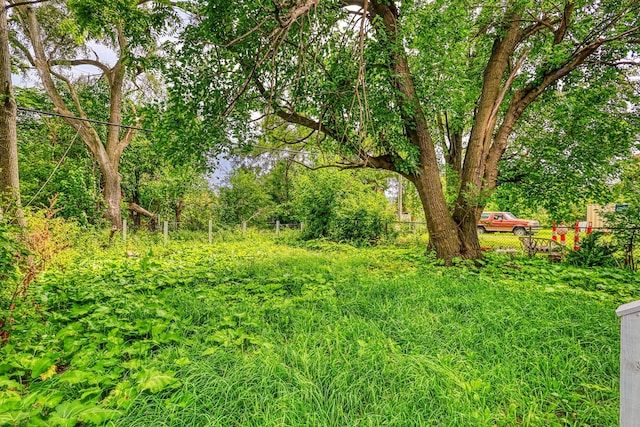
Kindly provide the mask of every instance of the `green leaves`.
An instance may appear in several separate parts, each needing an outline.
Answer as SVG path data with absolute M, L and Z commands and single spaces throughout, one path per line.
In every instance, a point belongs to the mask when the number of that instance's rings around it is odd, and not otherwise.
M 136 378 L 137 382 L 137 390 L 140 392 L 147 390 L 153 393 L 157 393 L 166 389 L 179 387 L 180 383 L 179 381 L 172 372 L 161 372 L 157 370 L 144 370 L 138 374 Z
M 100 425 L 121 415 L 120 411 L 96 407 L 91 404 L 85 404 L 78 400 L 68 402 L 64 402 L 57 406 L 54 411 L 48 419 L 51 426 L 74 427 L 79 422 L 89 422 L 95 425 Z

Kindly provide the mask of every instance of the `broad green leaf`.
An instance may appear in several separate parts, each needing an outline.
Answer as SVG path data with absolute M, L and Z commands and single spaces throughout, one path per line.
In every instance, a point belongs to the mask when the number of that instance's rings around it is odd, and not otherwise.
M 144 372 L 139 375 L 137 388 L 139 391 L 148 390 L 154 394 L 167 388 L 173 388 L 179 386 L 179 380 L 175 378 L 172 373 L 164 373 L 154 370 Z
M 117 410 L 98 407 L 93 407 L 85 410 L 79 415 L 78 420 L 85 422 L 90 422 L 97 425 L 103 424 L 105 422 L 121 416 L 122 412 Z

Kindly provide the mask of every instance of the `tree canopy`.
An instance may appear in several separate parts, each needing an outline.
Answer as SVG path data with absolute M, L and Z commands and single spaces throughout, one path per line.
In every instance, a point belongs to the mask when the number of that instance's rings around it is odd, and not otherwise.
M 609 81 L 622 78 L 639 59 L 634 49 L 639 39 L 639 3 L 635 1 L 566 1 L 559 3 L 524 1 L 492 1 L 475 4 L 454 0 L 394 2 L 329 0 L 281 1 L 266 4 L 256 0 L 234 2 L 200 1 L 198 19 L 185 32 L 169 74 L 171 102 L 178 119 L 199 123 L 208 149 L 251 144 L 261 132 L 260 121 L 264 115 L 277 117 L 284 125 L 295 125 L 307 131 L 298 143 L 316 151 L 337 154 L 339 168 L 370 167 L 398 172 L 414 184 L 420 197 L 437 255 L 449 261 L 454 257 L 478 258 L 481 254 L 476 233 L 477 218 L 498 181 L 499 161 L 519 137 L 523 115 L 547 90 L 561 92 L 573 87 L 599 87 Z M 447 169 L 449 177 L 444 188 L 440 176 Z M 601 119 L 592 115 L 586 121 L 595 122 Z

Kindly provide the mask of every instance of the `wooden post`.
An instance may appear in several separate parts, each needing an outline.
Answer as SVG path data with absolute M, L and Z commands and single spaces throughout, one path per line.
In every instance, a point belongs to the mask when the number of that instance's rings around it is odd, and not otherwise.
M 212 221 L 210 218 L 208 225 L 208 239 L 210 245 L 212 242 Z
M 302 232 L 304 227 L 304 223 L 302 222 L 300 222 L 300 231 Z
M 620 427 L 637 427 L 640 419 L 640 300 L 622 305 L 616 310 L 616 314 L 621 318 L 621 343 L 620 366 Z
M 280 227 L 280 221 L 278 220 L 276 220 L 276 237 L 279 237 Z
M 164 241 L 165 246 L 168 242 L 168 221 L 164 221 L 163 227 Z
M 247 223 L 248 222 L 244 221 L 242 223 L 242 228 L 243 234 L 246 234 L 247 227 Z
M 125 219 L 123 219 L 122 228 L 123 238 L 123 242 L 126 243 L 127 239 L 127 220 Z
M 403 217 L 403 193 L 402 180 L 402 176 L 398 174 L 398 188 L 397 205 L 397 209 L 398 221 L 402 221 Z

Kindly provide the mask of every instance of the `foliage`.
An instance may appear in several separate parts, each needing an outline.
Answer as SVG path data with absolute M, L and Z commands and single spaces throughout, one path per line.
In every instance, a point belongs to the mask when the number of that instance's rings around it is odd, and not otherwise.
M 390 222 L 394 220 L 393 214 L 389 209 L 389 203 L 384 195 L 371 188 L 371 183 L 363 183 L 357 174 L 345 172 L 338 174 L 323 170 L 319 170 L 300 175 L 294 183 L 294 192 L 293 196 L 300 220 L 304 223 L 304 234 L 305 238 L 313 239 L 325 237 L 338 242 L 371 243 L 378 241 L 382 238 Z
M 162 144 L 151 135 L 140 133 L 123 154 L 121 165 L 123 193 L 126 201 L 137 204 L 153 214 L 158 215 L 163 219 L 178 223 L 180 227 L 205 229 L 208 221 L 213 217 L 215 197 L 212 192 L 207 189 L 208 185 L 203 173 L 187 163 L 172 162 Z M 141 218 L 132 213 L 134 223 L 141 224 Z
M 267 8 L 258 0 L 243 0 L 230 3 L 204 1 L 196 3 L 201 19 L 186 29 L 172 54 L 173 66 L 166 72 L 170 83 L 167 111 L 181 131 L 190 132 L 183 149 L 209 153 L 249 150 L 274 132 L 273 125 L 293 130 L 294 139 L 280 138 L 278 147 L 293 147 L 318 163 L 346 168 L 377 168 L 401 174 L 416 186 L 429 227 L 438 228 L 431 238 L 439 256 L 451 263 L 454 257 L 478 258 L 482 256 L 475 228 L 476 218 L 498 182 L 498 164 L 504 154 L 522 159 L 514 168 L 527 171 L 544 159 L 544 169 L 533 177 L 538 185 L 553 180 L 556 187 L 577 184 L 595 198 L 600 198 L 611 169 L 609 163 L 634 141 L 635 113 L 625 114 L 625 101 L 635 99 L 631 91 L 618 95 L 638 53 L 631 48 L 639 33 L 637 3 L 608 0 L 594 4 L 587 2 L 565 2 L 560 6 L 542 2 L 483 2 L 479 4 L 459 0 L 413 1 L 364 1 L 280 2 Z M 549 173 L 562 156 L 584 161 L 584 168 L 571 175 Z M 568 136 L 555 145 L 552 132 L 544 134 L 546 153 L 539 154 L 536 129 L 567 130 Z M 600 137 L 604 149 L 595 150 Z M 441 174 L 446 169 L 445 189 Z M 504 178 L 512 177 L 503 167 Z
M 68 219 L 72 218 L 84 225 L 101 223 L 101 213 L 98 208 L 100 203 L 100 177 L 85 146 L 75 133 L 58 118 L 33 113 L 21 112 L 18 121 L 18 135 L 21 189 L 25 203 L 37 207 L 48 206 L 50 199 L 55 196 L 58 201 L 58 215 Z M 16 88 L 17 103 L 22 107 L 44 111 L 54 110 L 51 103 L 46 100 L 46 96 L 41 90 L 30 88 Z M 98 104 L 102 90 L 87 88 L 79 94 L 84 98 L 91 99 L 93 104 Z
M 267 193 L 264 184 L 264 179 L 258 176 L 254 170 L 250 168 L 238 168 L 233 173 L 229 181 L 230 186 L 221 188 L 219 192 L 221 215 L 223 222 L 230 224 L 239 224 L 243 222 L 251 222 L 263 225 L 274 207 L 273 202 Z
M 612 313 L 618 304 L 640 297 L 638 273 L 606 269 L 581 269 L 526 259 L 504 263 L 505 258 L 490 254 L 482 267 L 459 261 L 457 268 L 442 268 L 413 248 L 380 247 L 359 249 L 319 240 L 293 248 L 252 233 L 248 238 L 226 235 L 212 245 L 189 242 L 154 245 L 148 241 L 135 248 L 140 257 L 125 257 L 121 246 L 78 258 L 43 274 L 17 310 L 10 343 L 0 348 L 0 423 L 34 425 L 206 425 L 210 423 L 252 425 L 357 425 L 514 425 L 526 420 L 533 425 L 612 425 L 617 422 L 618 324 Z
M 0 295 L 4 297 L 9 286 L 14 283 L 18 276 L 18 264 L 20 259 L 26 257 L 26 250 L 23 243 L 19 238 L 19 227 L 10 223 L 5 216 L 0 216 L 0 281 L 3 285 L 0 289 Z
M 584 209 L 585 200 L 600 202 L 611 201 L 613 196 L 610 183 L 619 179 L 621 174 L 621 159 L 627 159 L 638 146 L 638 112 L 627 107 L 638 103 L 638 97 L 626 82 L 618 80 L 615 75 L 607 74 L 608 84 L 603 84 L 605 80 L 574 87 L 564 87 L 547 93 L 527 111 L 525 119 L 517 129 L 514 141 L 500 166 L 499 186 L 493 199 L 499 204 L 513 210 L 545 208 L 555 219 L 582 218 L 584 214 L 575 217 L 575 213 Z
M 607 222 L 607 226 L 611 228 L 611 233 L 613 236 L 613 246 L 620 252 L 624 254 L 624 265 L 632 270 L 637 267 L 634 255 L 634 251 L 640 244 L 640 206 L 637 202 L 637 199 L 632 199 L 636 202 L 625 209 L 616 212 L 604 213 L 603 215 Z
M 604 233 L 597 231 L 587 235 L 584 239 L 580 241 L 580 250 L 567 252 L 566 260 L 568 264 L 586 268 L 591 267 L 615 266 L 616 262 L 613 256 L 617 249 L 604 240 Z
M 42 270 L 52 262 L 65 250 L 71 247 L 78 237 L 80 233 L 80 229 L 77 223 L 58 216 L 60 209 L 55 207 L 57 201 L 54 197 L 50 202 L 49 206 L 37 210 L 33 209 L 28 211 L 26 218 L 28 225 L 28 231 L 25 243 L 29 250 L 30 254 L 34 256 L 34 263 L 38 266 L 38 270 Z

